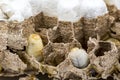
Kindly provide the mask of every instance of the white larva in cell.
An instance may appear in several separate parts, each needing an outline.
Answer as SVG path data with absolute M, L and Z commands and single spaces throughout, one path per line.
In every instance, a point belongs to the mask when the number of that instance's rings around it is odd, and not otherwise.
M 78 68 L 82 68 L 86 67 L 89 63 L 89 60 L 87 52 L 83 49 L 75 48 L 73 48 L 69 54 L 70 55 L 68 55 L 74 66 Z

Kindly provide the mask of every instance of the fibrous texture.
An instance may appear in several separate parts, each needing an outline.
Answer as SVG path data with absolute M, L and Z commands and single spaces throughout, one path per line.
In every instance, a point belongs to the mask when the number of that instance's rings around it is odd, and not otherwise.
M 69 18 L 72 12 L 78 6 L 74 5 L 70 9 L 66 8 L 70 5 L 66 5 L 60 4 L 58 5 L 63 7 L 62 8 L 68 10 L 66 11 L 71 11 L 70 15 L 67 15 L 66 18 L 64 16 L 62 19 L 65 18 L 64 20 L 55 16 L 51 15 L 45 15 L 49 12 L 41 12 L 37 15 L 25 20 L 24 21 L 19 23 L 15 21 L 10 22 L 2 21 L 0 23 L 0 67 L 1 69 L 0 76 L 17 76 L 25 74 L 27 76 L 19 79 L 22 80 L 36 80 L 38 76 L 35 76 L 40 73 L 44 74 L 48 74 L 48 76 L 55 80 L 92 80 L 97 79 L 95 80 L 108 79 L 119 80 L 120 78 L 120 42 L 119 44 L 120 37 L 119 39 L 120 34 L 119 30 L 120 24 L 119 16 L 120 12 L 115 6 L 109 6 L 108 4 L 108 10 L 109 10 L 107 14 L 98 16 L 93 18 L 83 17 L 80 19 L 76 21 L 77 20 L 70 20 L 73 18 Z M 80 0 L 75 0 L 76 5 Z M 68 3 L 72 5 L 72 1 Z M 97 5 L 95 5 L 99 7 L 101 6 Z M 94 6 L 92 10 L 94 11 Z M 76 51 L 74 52 L 70 53 L 72 52 L 70 51 Z M 86 1 L 88 0 L 83 0 Z M 48 4 L 43 4 L 46 5 Z M 52 5 L 47 5 L 50 6 Z M 50 7 L 45 7 L 48 8 Z M 106 13 L 106 8 L 105 11 Z M 88 16 L 90 15 L 85 15 Z

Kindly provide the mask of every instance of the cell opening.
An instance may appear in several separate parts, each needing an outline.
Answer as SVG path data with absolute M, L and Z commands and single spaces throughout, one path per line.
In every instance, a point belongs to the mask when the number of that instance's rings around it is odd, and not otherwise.
M 115 79 L 111 76 L 107 77 L 107 80 L 113 80 Z
M 111 44 L 108 42 L 99 42 L 99 48 L 95 51 L 95 55 L 98 57 L 99 56 L 103 56 L 105 51 L 106 52 L 107 52 L 111 50 Z
M 60 36 L 53 40 L 53 43 L 62 43 L 63 42 L 62 37 L 63 36 Z
M 98 73 L 95 69 L 91 68 L 89 72 L 89 75 L 92 77 L 97 77 L 98 75 Z

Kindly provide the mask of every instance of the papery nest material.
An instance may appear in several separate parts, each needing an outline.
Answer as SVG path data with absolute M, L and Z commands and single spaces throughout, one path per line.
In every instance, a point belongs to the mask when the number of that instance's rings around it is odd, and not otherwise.
M 92 37 L 97 38 L 97 35 L 101 36 L 100 37 L 100 39 L 104 40 L 109 37 L 110 30 L 109 29 L 114 20 L 114 19 L 111 15 L 110 17 L 107 13 L 107 15 L 101 16 L 95 19 L 87 19 L 83 18 L 82 20 L 83 24 L 82 28 L 83 26 L 83 31 L 86 43 L 88 41 L 89 37 Z
M 74 41 L 70 43 L 48 43 L 45 47 L 43 51 L 44 61 L 45 64 L 47 64 L 51 65 L 56 66 L 62 62 L 63 60 L 64 62 L 64 60 L 68 54 L 68 53 L 70 50 L 71 49 L 75 47 L 81 47 L 81 45 L 78 41 Z M 62 48 L 62 52 L 61 50 Z
M 14 56 L 16 58 L 16 55 L 20 62 L 24 64 L 27 65 L 27 68 L 25 68 L 23 67 L 24 69 L 21 69 L 21 71 L 20 72 L 23 72 L 21 74 L 19 74 L 19 70 L 15 71 L 15 72 L 18 72 L 18 74 L 16 73 L 15 74 L 9 73 L 9 70 L 6 69 L 5 67 L 2 67 L 3 68 L 3 71 L 1 71 L 1 76 L 9 76 L 12 75 L 13 76 L 24 74 L 32 74 L 35 75 L 39 73 L 42 73 L 45 74 L 46 73 L 49 74 L 51 77 L 59 79 L 73 79 L 74 80 L 87 79 L 100 79 L 101 78 L 107 79 L 109 76 L 112 76 L 113 78 L 119 78 L 119 73 L 118 72 L 120 71 L 120 61 L 119 47 L 116 47 L 115 44 L 113 42 L 102 41 L 108 39 L 111 36 L 115 38 L 119 39 L 119 32 L 117 30 L 119 30 L 119 21 L 118 22 L 115 22 L 116 21 L 116 18 L 113 16 L 112 15 L 106 14 L 107 15 L 102 16 L 95 19 L 85 19 L 85 18 L 83 18 L 77 22 L 72 23 L 72 22 L 58 21 L 55 17 L 54 19 L 47 16 L 41 13 L 34 17 L 32 17 L 20 23 L 14 23 L 14 22 L 0 22 L 1 27 L 0 27 L 0 35 L 1 42 L 0 42 L 0 50 L 3 53 L 0 56 L 4 56 L 4 52 L 8 51 L 10 53 L 10 56 Z M 82 48 L 82 46 L 86 46 L 86 49 L 89 56 L 90 62 L 89 65 L 82 69 L 76 68 L 68 57 L 68 55 L 71 49 L 75 47 Z M 26 53 L 26 48 L 25 47 L 28 46 L 28 40 L 27 40 L 30 35 L 31 34 L 39 34 L 43 40 L 44 48 L 43 48 L 42 53 L 43 53 L 43 60 L 39 62 L 38 62 L 34 56 L 29 55 L 28 53 Z M 89 39 L 89 37 L 97 37 L 97 35 L 100 36 L 100 40 L 93 38 Z M 115 36 L 112 35 L 110 30 L 115 31 L 114 32 L 118 34 L 114 34 Z M 8 74 L 6 74 L 3 72 L 5 68 Z M 10 60 L 14 60 L 14 58 L 11 59 L 9 57 L 7 59 L 10 59 L 9 61 L 6 61 L 9 62 Z M 0 58 L 0 61 L 2 61 L 3 57 L 2 58 Z M 88 42 L 88 46 L 87 46 L 87 42 Z M 10 72 L 14 72 L 14 68 L 13 71 Z M 17 67 L 20 67 L 20 66 L 17 66 Z M 114 26 L 113 24 L 115 24 Z M 4 66 L 3 64 L 2 66 Z M 115 73 L 114 71 L 116 71 Z M 7 66 L 10 67 L 10 66 Z M 6 63 L 6 62 L 4 64 Z M 16 63 L 18 65 L 18 64 Z
M 119 58 L 119 53 L 117 48 L 114 43 L 102 41 L 100 41 L 96 39 L 92 39 L 90 38 L 88 42 L 88 53 L 90 61 L 89 65 L 86 67 L 82 69 L 80 69 L 74 66 L 71 61 L 69 57 L 68 57 L 61 63 L 57 66 L 58 70 L 58 74 L 56 75 L 55 79 L 59 80 L 63 79 L 63 80 L 67 79 L 78 80 L 85 79 L 83 80 L 96 79 L 100 79 L 102 77 L 104 79 L 108 79 L 110 75 L 111 76 L 113 75 L 113 78 L 116 79 L 119 77 L 115 78 L 115 75 L 114 77 L 113 72 L 117 70 L 116 69 L 118 70 L 118 65 L 120 65 L 119 60 L 118 62 Z
M 101 41 L 93 39 L 90 38 L 88 42 L 88 49 L 88 50 L 90 58 L 90 62 L 91 64 L 98 73 L 99 74 L 100 74 L 103 79 L 107 79 L 107 77 L 109 77 L 112 73 L 115 69 L 116 71 L 116 66 L 118 66 L 119 60 L 118 62 L 119 57 L 119 53 L 117 48 L 114 43 Z M 89 49 L 89 48 L 93 48 L 91 49 Z

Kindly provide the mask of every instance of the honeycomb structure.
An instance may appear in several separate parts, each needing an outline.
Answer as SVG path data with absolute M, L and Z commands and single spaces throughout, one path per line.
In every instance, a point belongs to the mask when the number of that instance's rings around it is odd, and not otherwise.
M 111 80 L 109 79 L 116 80 L 120 80 L 120 45 L 115 45 L 115 43 L 111 41 L 106 41 L 107 39 L 112 38 L 119 40 L 120 40 L 120 31 L 119 33 L 120 27 L 120 11 L 118 10 L 113 6 L 108 6 L 109 10 L 109 13 L 94 19 L 90 19 L 82 18 L 77 22 L 70 22 L 58 21 L 58 19 L 54 17 L 45 16 L 43 13 L 41 13 L 26 20 L 20 23 L 14 22 L 0 22 L 0 65 L 1 69 L 0 76 L 17 76 L 25 74 L 26 75 L 34 75 L 34 77 L 39 73 L 46 74 L 54 80 Z M 43 59 L 41 60 L 37 60 L 34 56 L 28 55 L 26 51 L 26 47 L 28 46 L 28 38 L 31 34 L 38 34 L 41 36 L 44 46 L 43 51 L 42 49 Z M 68 56 L 70 50 L 75 47 L 82 48 L 86 50 L 89 56 L 90 61 L 87 67 L 81 69 L 74 66 Z M 26 80 L 30 77 L 29 76 L 25 78 L 20 78 L 20 80 Z M 37 80 L 37 78 L 31 79 L 29 80 Z

